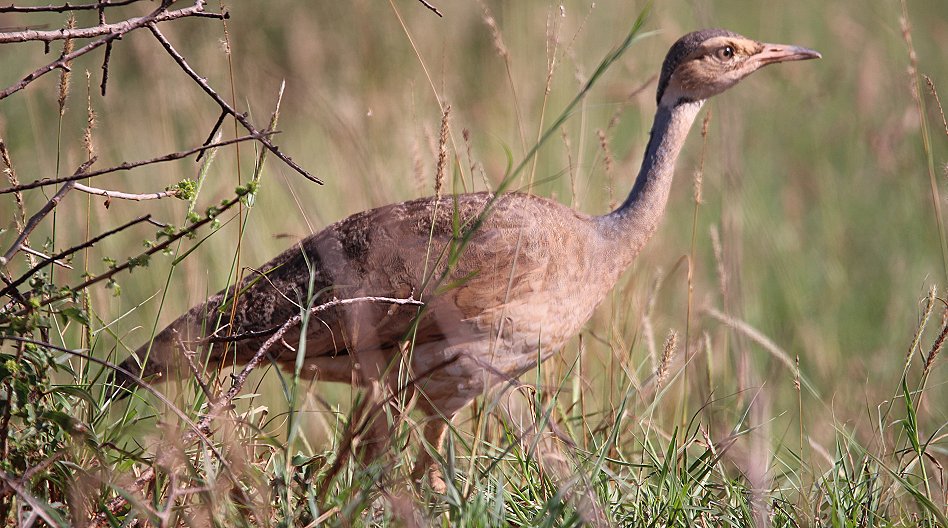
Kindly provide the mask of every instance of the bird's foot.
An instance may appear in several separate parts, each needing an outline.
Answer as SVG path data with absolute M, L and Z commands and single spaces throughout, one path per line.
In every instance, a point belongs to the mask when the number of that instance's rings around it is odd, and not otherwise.
M 428 477 L 428 482 L 431 490 L 437 494 L 444 495 L 447 487 L 442 473 L 437 464 L 433 464 L 427 468 L 427 472 L 423 466 L 417 466 L 412 473 L 412 479 L 417 487 L 416 489 L 421 491 L 423 487 L 423 482 L 424 474 L 427 473 Z
M 437 466 L 432 466 L 429 470 L 428 475 L 431 488 L 436 494 L 442 495 L 446 493 L 446 484 L 441 471 Z

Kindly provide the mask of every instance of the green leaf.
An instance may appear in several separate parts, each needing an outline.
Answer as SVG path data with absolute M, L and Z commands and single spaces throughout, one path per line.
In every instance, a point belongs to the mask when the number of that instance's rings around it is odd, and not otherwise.
M 85 311 L 78 307 L 68 307 L 60 311 L 60 314 L 65 324 L 69 320 L 73 320 L 84 326 L 90 326 L 90 322 Z

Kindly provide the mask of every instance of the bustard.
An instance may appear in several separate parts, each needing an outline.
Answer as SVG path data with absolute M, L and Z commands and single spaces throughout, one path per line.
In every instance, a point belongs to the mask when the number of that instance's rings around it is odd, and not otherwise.
M 355 214 L 303 240 L 263 266 L 261 274 L 248 277 L 238 286 L 236 306 L 221 306 L 236 290 L 221 292 L 177 319 L 122 364 L 127 369 L 150 377 L 183 369 L 178 343 L 205 343 L 234 317 L 229 333 L 247 337 L 231 346 L 204 347 L 212 362 L 233 353 L 238 363 L 248 361 L 268 334 L 306 307 L 308 290 L 318 294 L 315 304 L 332 299 L 378 296 L 421 299 L 426 307 L 350 304 L 322 313 L 308 326 L 303 374 L 317 379 L 415 393 L 418 407 L 425 414 L 424 437 L 436 450 L 441 447 L 448 421 L 476 397 L 498 384 L 514 379 L 558 351 L 579 330 L 657 228 L 665 209 L 677 157 L 702 103 L 768 64 L 821 57 L 817 52 L 801 47 L 762 43 L 725 30 L 713 29 L 689 33 L 673 44 L 664 61 L 657 89 L 658 105 L 644 159 L 629 196 L 618 209 L 602 216 L 587 215 L 545 198 L 519 193 L 502 194 L 478 193 L 412 200 Z M 457 233 L 480 216 L 489 203 L 491 208 L 450 267 L 447 256 L 456 247 Z M 412 475 L 420 479 L 429 468 L 433 487 L 444 486 L 431 457 L 424 448 Z M 395 387 L 397 376 L 386 373 L 404 352 L 409 361 L 411 387 Z M 292 367 L 297 354 L 285 349 L 276 361 Z M 383 429 L 376 450 L 385 446 Z M 293 344 L 299 333 L 285 340 Z

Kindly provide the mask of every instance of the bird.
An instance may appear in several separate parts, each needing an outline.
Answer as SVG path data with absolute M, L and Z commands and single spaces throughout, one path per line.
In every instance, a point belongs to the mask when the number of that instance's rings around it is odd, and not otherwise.
M 291 344 L 306 340 L 300 375 L 322 381 L 350 383 L 361 388 L 409 392 L 422 416 L 422 435 L 432 451 L 440 452 L 450 421 L 480 394 L 511 381 L 560 351 L 580 330 L 658 228 L 665 211 L 677 159 L 703 103 L 765 66 L 782 62 L 821 58 L 820 53 L 803 47 L 761 42 L 724 29 L 704 29 L 683 35 L 670 48 L 662 64 L 656 91 L 657 108 L 641 167 L 623 204 L 603 215 L 589 215 L 550 199 L 521 192 L 480 192 L 429 197 L 383 206 L 349 216 L 296 243 L 237 284 L 211 297 L 179 317 L 122 363 L 121 367 L 151 380 L 186 374 L 181 346 L 199 348 L 209 364 L 246 363 L 270 334 L 306 307 L 335 300 L 374 297 L 418 300 L 424 307 L 369 302 L 342 304 L 314 315 L 303 337 L 299 328 L 283 337 L 283 349 L 270 352 L 277 363 L 292 370 L 298 358 Z M 443 475 L 429 450 L 422 448 L 411 475 L 420 483 L 425 476 L 436 491 L 444 489 Z M 382 426 L 374 429 L 374 457 L 386 449 L 389 432 Z M 238 337 L 230 343 L 209 346 L 210 339 L 223 333 Z M 410 375 L 398 376 L 392 366 L 402 360 Z M 116 373 L 116 386 L 129 385 L 129 380 Z

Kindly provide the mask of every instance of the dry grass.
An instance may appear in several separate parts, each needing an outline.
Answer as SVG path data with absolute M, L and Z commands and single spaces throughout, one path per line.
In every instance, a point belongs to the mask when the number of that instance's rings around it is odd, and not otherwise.
M 524 377 L 519 430 L 501 400 L 489 396 L 453 430 L 445 457 L 449 494 L 416 493 L 405 481 L 418 448 L 413 422 L 402 424 L 396 444 L 408 446 L 389 467 L 333 465 L 355 428 L 350 411 L 364 401 L 347 387 L 302 384 L 276 372 L 251 378 L 237 406 L 204 447 L 178 445 L 183 422 L 156 400 L 102 406 L 96 367 L 51 350 L 65 369 L 43 390 L 72 413 L 64 426 L 24 440 L 24 428 L 10 437 L 39 453 L 27 478 L 15 471 L 24 462 L 7 443 L 0 476 L 26 512 L 49 508 L 51 518 L 100 510 L 149 466 L 158 473 L 151 496 L 132 496 L 138 516 L 171 526 L 179 516 L 202 522 L 287 525 L 574 525 L 603 516 L 618 525 L 937 525 L 947 512 L 945 475 L 948 386 L 943 354 L 945 273 L 940 206 L 946 179 L 934 169 L 948 160 L 948 132 L 936 91 L 948 85 L 948 26 L 940 0 L 888 5 L 760 6 L 672 1 L 655 7 L 646 29 L 660 31 L 635 43 L 540 150 L 516 183 L 598 214 L 626 192 L 639 165 L 654 105 L 650 80 L 671 40 L 694 26 L 724 26 L 760 39 L 800 43 L 824 52 L 820 63 L 765 70 L 710 105 L 700 139 L 695 132 L 680 162 L 667 220 L 644 254 L 583 332 L 563 353 Z M 220 148 L 211 158 L 145 167 L 97 182 L 104 188 L 151 194 L 187 178 L 198 182 L 196 200 L 124 201 L 69 194 L 57 208 L 56 232 L 43 223 L 31 237 L 35 249 L 50 254 L 147 213 L 164 222 L 181 224 L 252 180 L 259 190 L 238 215 L 220 217 L 221 230 L 154 256 L 148 268 L 117 276 L 113 288 L 89 288 L 89 326 L 70 318 L 50 317 L 46 338 L 55 345 L 77 350 L 87 334 L 93 357 L 120 359 L 162 325 L 220 288 L 244 266 L 258 266 L 293 241 L 353 212 L 433 192 L 464 192 L 494 187 L 547 130 L 603 57 L 625 35 L 641 6 L 611 0 L 550 6 L 533 2 L 436 3 L 444 19 L 413 2 L 234 5 L 227 24 L 160 26 L 208 80 L 262 127 L 285 80 L 278 144 L 327 184 L 316 186 L 271 158 L 263 168 L 252 148 Z M 143 35 L 132 34 L 112 50 L 108 96 L 88 94 L 74 81 L 62 92 L 52 76 L 0 103 L 3 167 L 11 184 L 67 173 L 91 157 L 83 139 L 91 109 L 96 110 L 95 148 L 100 167 L 186 149 L 205 140 L 220 111 Z M 85 269 L 97 273 L 135 253 L 154 232 L 140 226 L 90 249 L 88 265 L 56 269 L 55 281 L 77 285 Z M 0 195 L 0 248 L 7 250 L 28 216 L 49 200 L 40 190 Z M 41 45 L 22 45 L 4 58 L 0 89 L 43 60 Z M 188 416 L 200 416 L 206 400 L 195 387 L 160 386 Z M 40 365 L 43 353 L 5 341 L 3 361 Z M 102 55 L 76 59 L 71 71 L 99 75 Z M 69 386 L 80 379 L 92 385 L 90 403 Z M 21 256 L 3 272 L 15 276 L 29 265 Z M 61 28 L 67 17 L 50 13 L 41 22 Z M 0 14 L 0 26 L 19 26 L 22 17 Z M 77 14 L 79 28 L 95 21 L 95 11 Z M 550 454 L 546 460 L 529 454 L 538 446 Z M 25 422 L 9 413 L 0 426 Z

